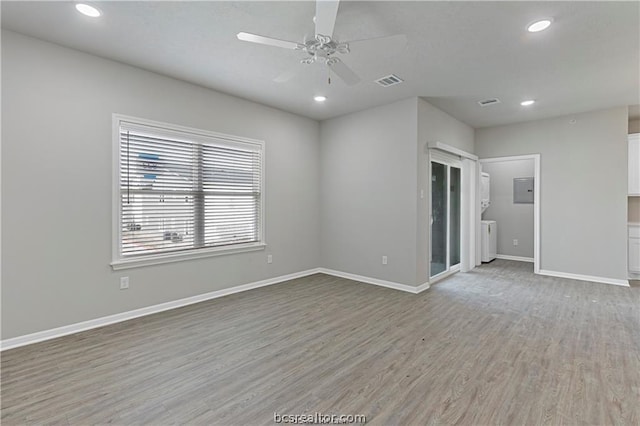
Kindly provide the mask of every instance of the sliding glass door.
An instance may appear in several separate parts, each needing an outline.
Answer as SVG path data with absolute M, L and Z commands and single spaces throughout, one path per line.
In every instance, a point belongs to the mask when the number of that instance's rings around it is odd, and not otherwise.
M 430 251 L 431 255 L 430 264 L 430 277 L 432 278 L 460 268 L 461 232 L 461 165 L 459 161 L 442 156 L 433 155 L 430 163 L 431 177 L 431 216 Z

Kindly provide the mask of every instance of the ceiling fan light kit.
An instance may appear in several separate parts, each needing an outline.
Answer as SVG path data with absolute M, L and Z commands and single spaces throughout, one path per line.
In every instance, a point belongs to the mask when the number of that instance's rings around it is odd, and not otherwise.
M 291 42 L 244 32 L 237 33 L 237 39 L 244 41 L 305 52 L 308 56 L 300 60 L 301 65 L 309 65 L 317 62 L 324 64 L 348 85 L 352 86 L 361 81 L 360 77 L 337 56 L 350 54 L 352 45 L 357 44 L 358 47 L 365 47 L 369 44 L 375 47 L 380 47 L 380 51 L 392 51 L 401 50 L 406 44 L 406 36 L 400 35 L 348 42 L 340 42 L 332 37 L 339 5 L 339 1 L 331 0 L 316 0 L 316 13 L 314 17 L 315 29 L 315 37 L 303 43 Z M 292 71 L 287 71 L 273 80 L 280 83 L 288 81 L 296 75 L 300 70 Z

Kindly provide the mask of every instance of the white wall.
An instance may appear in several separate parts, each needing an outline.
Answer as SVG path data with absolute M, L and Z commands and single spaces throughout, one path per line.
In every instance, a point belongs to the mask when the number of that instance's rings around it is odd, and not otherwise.
M 3 30 L 2 42 L 2 335 L 4 339 L 273 277 L 317 267 L 319 255 L 319 124 L 314 121 L 152 73 Z M 266 226 L 267 250 L 133 269 L 114 273 L 111 269 L 111 116 L 113 112 L 263 140 L 266 145 Z M 131 276 L 131 288 L 126 291 L 119 290 L 118 279 L 123 275 Z M 273 264 L 266 265 L 266 253 L 273 253 Z
M 476 153 L 482 158 L 541 153 L 541 269 L 561 272 L 623 280 L 627 277 L 626 255 L 627 188 L 627 107 L 622 107 L 563 117 L 476 130 Z
M 416 244 L 416 174 L 415 147 L 417 135 L 416 97 L 375 108 L 324 121 L 321 125 L 322 146 L 321 151 L 321 266 L 340 271 L 415 286 Z M 388 265 L 382 265 L 381 259 L 383 255 L 388 256 Z
M 497 241 L 497 254 L 504 255 L 534 258 L 534 204 L 513 204 L 513 178 L 534 177 L 534 159 L 529 159 L 482 163 L 483 171 L 489 173 L 491 178 L 491 204 L 482 216 L 482 220 L 496 220 L 498 232 Z M 518 246 L 513 245 L 513 239 L 518 239 Z
M 417 224 L 416 229 L 417 233 L 416 250 L 417 261 L 416 266 L 416 283 L 421 284 L 429 281 L 429 242 L 430 236 L 428 190 L 430 184 L 428 162 L 428 153 L 425 148 L 428 143 L 438 141 L 465 151 L 469 153 L 474 153 L 474 129 L 428 103 L 423 98 L 418 98 L 417 103 L 418 127 L 418 133 L 415 157 L 417 161 L 417 194 L 418 200 L 416 218 Z M 423 191 L 424 197 L 420 199 L 420 191 Z

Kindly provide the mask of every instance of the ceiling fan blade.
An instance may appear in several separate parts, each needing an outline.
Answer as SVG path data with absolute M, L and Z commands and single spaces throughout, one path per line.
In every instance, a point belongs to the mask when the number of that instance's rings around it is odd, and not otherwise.
M 260 44 L 278 47 L 290 49 L 300 49 L 304 47 L 300 44 L 295 42 L 286 41 L 277 39 L 248 33 L 244 32 L 237 33 L 237 38 L 242 41 L 245 41 Z
M 340 60 L 336 60 L 336 61 L 328 63 L 329 66 L 332 71 L 348 85 L 351 86 L 356 84 L 361 80 L 356 73 L 350 68 Z M 332 59 L 337 59 L 336 57 Z
M 331 37 L 332 38 L 339 4 L 339 0 L 316 0 L 315 30 L 316 36 L 321 35 Z
M 296 67 L 286 71 L 281 74 L 275 78 L 274 79 L 273 81 L 277 83 L 284 83 L 289 81 L 295 77 L 302 71 L 303 67 L 299 63 Z
M 396 35 L 376 38 L 352 41 L 348 42 L 349 48 L 352 53 L 361 54 L 370 56 L 391 55 L 398 53 L 404 49 L 407 44 L 407 36 L 403 34 Z

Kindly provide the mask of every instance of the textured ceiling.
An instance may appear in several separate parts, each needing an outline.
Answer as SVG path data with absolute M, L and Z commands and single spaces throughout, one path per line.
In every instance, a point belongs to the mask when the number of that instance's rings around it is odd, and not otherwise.
M 2 2 L 2 27 L 8 29 L 153 71 L 320 120 L 413 96 L 420 96 L 468 124 L 479 127 L 537 119 L 615 106 L 640 104 L 640 2 L 341 2 L 333 36 L 341 41 L 400 34 L 407 34 L 409 44 L 400 52 L 354 50 L 341 58 L 362 77 L 362 82 L 350 88 L 335 77 L 327 85 L 327 70 L 318 64 L 308 66 L 302 74 L 287 83 L 274 83 L 273 78 L 293 67 L 306 67 L 298 63 L 303 53 L 238 41 L 235 34 L 244 31 L 298 42 L 313 35 L 314 2 L 92 2 L 104 12 L 98 20 L 78 15 L 71 2 Z M 552 17 L 555 23 L 547 31 L 533 34 L 526 31 L 527 24 L 542 17 Z M 374 84 L 373 80 L 393 72 L 405 80 L 403 84 L 386 88 Z M 491 97 L 500 98 L 501 104 L 482 108 L 476 102 Z M 329 98 L 325 104 L 314 104 L 312 97 L 320 92 Z M 518 102 L 531 98 L 538 100 L 534 107 L 522 108 Z

